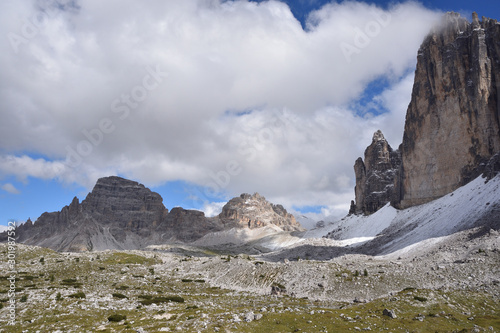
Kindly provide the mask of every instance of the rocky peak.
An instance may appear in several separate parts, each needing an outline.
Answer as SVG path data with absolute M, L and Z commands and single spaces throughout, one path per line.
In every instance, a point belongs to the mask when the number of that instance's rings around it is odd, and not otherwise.
M 99 178 L 92 191 L 82 203 L 86 209 L 90 209 L 97 212 L 106 214 L 111 212 L 126 211 L 132 212 L 145 211 L 164 211 L 163 200 L 159 194 L 151 191 L 143 185 L 137 182 L 115 176 Z
M 396 207 L 403 208 L 421 204 L 433 200 L 451 192 L 480 175 L 491 157 L 500 151 L 500 83 L 500 26 L 496 21 L 483 17 L 481 22 L 475 12 L 470 23 L 457 13 L 447 13 L 441 24 L 428 35 L 420 47 L 411 101 L 408 107 L 401 151 L 402 162 L 396 181 L 396 196 L 393 203 Z
M 68 210 L 70 215 L 74 215 L 78 214 L 78 213 L 80 209 L 80 204 L 79 199 L 75 196 L 72 201 L 70 205 L 68 206 Z
M 33 225 L 28 225 L 20 232 L 18 241 L 23 243 L 48 247 L 62 251 L 80 251 L 96 249 L 117 248 L 136 248 L 160 240 L 154 232 L 166 218 L 168 211 L 163 205 L 161 196 L 138 183 L 119 177 L 113 176 L 99 179 L 93 189 L 81 204 L 76 196 L 69 205 L 64 207 L 59 212 L 43 213 Z M 168 234 L 173 235 L 172 231 L 168 229 Z
M 393 195 L 394 181 L 396 171 L 399 167 L 400 159 L 398 151 L 394 151 L 389 144 L 380 130 L 374 132 L 372 142 L 366 149 L 364 155 L 364 162 L 361 157 L 356 160 L 354 167 L 356 177 L 355 198 L 355 202 L 351 203 L 350 214 L 369 214 L 373 213 L 390 201 Z
M 366 169 L 370 170 L 385 171 L 389 166 L 390 168 L 391 159 L 390 155 L 392 151 L 391 147 L 380 130 L 379 130 L 374 133 L 372 140 L 372 143 L 366 148 L 365 153 L 365 165 Z
M 224 206 L 219 217 L 224 224 L 231 224 L 242 227 L 254 228 L 263 227 L 269 225 L 275 225 L 286 231 L 293 231 L 304 230 L 296 220 L 294 216 L 286 211 L 282 205 L 275 205 L 270 203 L 262 196 L 258 192 L 252 195 L 245 193 L 232 199 Z
M 32 220 L 29 218 L 27 220 L 23 225 L 28 226 L 32 226 L 33 224 Z
M 386 143 L 386 140 L 381 130 L 377 130 L 374 134 L 372 140 L 372 145 L 375 142 L 381 141 L 385 141 Z

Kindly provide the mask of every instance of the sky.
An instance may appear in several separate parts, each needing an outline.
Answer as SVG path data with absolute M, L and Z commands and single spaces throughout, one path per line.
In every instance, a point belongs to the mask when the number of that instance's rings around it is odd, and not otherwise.
M 16 221 L 35 220 L 45 211 L 58 211 L 76 196 L 82 201 L 100 177 L 116 175 L 137 181 L 161 194 L 168 209 L 178 206 L 203 210 L 208 215 L 216 215 L 227 200 L 242 193 L 258 192 L 272 202 L 282 204 L 291 212 L 317 218 L 345 215 L 354 196 L 354 162 L 370 143 L 374 132 L 380 128 L 394 149 L 401 143 L 406 109 L 410 100 L 418 48 L 427 33 L 446 11 L 457 11 L 470 20 L 472 11 L 498 20 L 500 5 L 493 1 L 346 1 L 342 2 L 315 0 L 284 1 L 160 0 L 141 1 L 133 0 L 19 0 L 0 2 L 0 224 Z

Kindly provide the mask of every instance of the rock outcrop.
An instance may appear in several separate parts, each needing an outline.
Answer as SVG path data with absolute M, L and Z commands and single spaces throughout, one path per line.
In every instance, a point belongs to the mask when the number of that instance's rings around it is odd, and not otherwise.
M 484 172 L 490 158 L 500 151 L 500 26 L 497 21 L 483 17 L 481 22 L 475 12 L 471 24 L 457 13 L 447 13 L 444 18 L 442 24 L 428 35 L 420 47 L 411 101 L 407 111 L 403 142 L 400 148 L 402 163 L 397 177 L 395 196 L 392 204 L 399 208 L 404 208 L 428 202 L 449 193 L 472 180 Z
M 223 208 L 219 217 L 224 225 L 232 225 L 242 227 L 247 227 L 251 229 L 271 225 L 275 225 L 286 231 L 304 231 L 300 224 L 296 221 L 294 216 L 286 211 L 282 205 L 275 205 L 270 203 L 262 196 L 257 193 L 251 195 L 246 193 L 230 200 Z
M 395 176 L 400 164 L 400 155 L 398 150 L 394 151 L 384 137 L 380 130 L 373 134 L 372 142 L 365 151 L 364 158 L 364 162 L 361 157 L 356 160 L 354 167 L 356 177 L 355 196 L 355 202 L 351 202 L 350 214 L 363 214 L 368 215 L 373 213 L 392 200 L 393 194 Z
M 93 189 L 81 203 L 76 197 L 59 212 L 44 213 L 33 224 L 30 220 L 17 228 L 17 242 L 51 248 L 58 251 L 83 251 L 113 249 L 139 249 L 152 245 L 176 242 L 192 242 L 210 233 L 236 227 L 256 228 L 270 224 L 276 225 L 287 231 L 302 230 L 295 218 L 280 205 L 273 205 L 257 194 L 253 196 L 243 195 L 228 202 L 220 216 L 207 218 L 203 212 L 175 207 L 170 212 L 164 207 L 162 197 L 139 183 L 119 177 L 112 176 L 99 179 Z M 5 234 L 0 234 L 0 241 L 5 241 Z
M 98 250 L 110 248 L 123 249 L 139 248 L 143 246 L 147 246 L 150 242 L 159 240 L 157 230 L 168 215 L 168 211 L 164 206 L 160 195 L 151 191 L 139 183 L 118 177 L 113 176 L 99 179 L 92 191 L 81 204 L 76 196 L 69 206 L 65 206 L 61 211 L 42 214 L 33 225 L 23 224 L 18 229 L 18 242 L 27 244 L 48 247 L 60 251 L 73 251 Z M 176 236 L 170 232 L 171 237 Z

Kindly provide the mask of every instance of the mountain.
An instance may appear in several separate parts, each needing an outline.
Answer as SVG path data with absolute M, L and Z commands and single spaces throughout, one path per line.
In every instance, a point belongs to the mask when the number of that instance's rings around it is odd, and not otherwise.
M 486 172 L 490 172 L 492 176 L 499 170 L 500 135 L 500 26 L 497 21 L 483 17 L 481 22 L 475 12 L 471 24 L 457 13 L 447 13 L 439 26 L 433 29 L 423 42 L 418 52 L 417 63 L 411 101 L 407 110 L 403 140 L 398 150 L 393 151 L 379 130 L 375 133 L 371 145 L 366 149 L 364 162 L 360 157 L 354 165 L 356 178 L 355 201 L 351 203 L 350 214 L 372 214 L 389 202 L 395 207 L 402 209 L 429 202 L 450 193 Z
M 300 224 L 296 221 L 294 216 L 286 211 L 282 205 L 275 205 L 268 202 L 264 197 L 257 193 L 251 195 L 246 193 L 238 197 L 231 199 L 223 208 L 219 216 L 222 222 L 226 225 L 235 224 L 242 227 L 247 227 L 251 229 L 272 225 L 276 225 L 285 231 L 304 231 Z
M 93 189 L 81 204 L 76 196 L 69 206 L 65 206 L 61 211 L 42 214 L 35 223 L 28 222 L 18 228 L 18 242 L 33 245 L 37 245 L 54 249 L 60 251 L 77 251 L 115 249 L 132 249 L 141 248 L 154 243 L 179 240 L 184 241 L 194 240 L 213 230 L 221 230 L 223 226 L 215 220 L 206 219 L 202 212 L 174 208 L 170 212 L 163 206 L 163 200 L 159 194 L 151 191 L 139 183 L 119 177 L 113 176 L 99 179 Z
M 484 168 L 488 162 L 500 149 L 500 26 L 497 21 L 484 17 L 479 21 L 477 14 L 473 14 L 471 23 L 457 13 L 449 13 L 444 16 L 443 23 L 428 35 L 419 49 L 412 96 L 407 112 L 403 140 L 401 147 L 401 164 L 396 181 L 394 205 L 399 208 L 405 208 L 431 201 L 449 193 L 471 181 L 484 172 Z
M 358 158 L 355 163 L 354 167 L 356 179 L 355 196 L 356 201 L 351 203 L 350 214 L 360 214 L 362 213 L 367 215 L 375 212 L 392 199 L 393 193 L 395 176 L 401 162 L 399 150 L 394 152 L 380 130 L 375 132 L 371 144 L 365 151 L 365 160 Z
M 324 252 L 336 256 L 348 253 L 359 253 L 377 255 L 409 251 L 419 251 L 421 245 L 430 246 L 461 232 L 472 232 L 466 236 L 470 239 L 489 233 L 495 238 L 500 227 L 500 83 L 500 25 L 494 20 L 483 18 L 481 22 L 474 12 L 472 23 L 454 13 L 447 13 L 444 18 L 442 24 L 427 36 L 420 48 L 411 101 L 407 111 L 403 141 L 398 150 L 393 151 L 380 131 L 376 132 L 370 145 L 365 152 L 365 162 L 360 157 L 355 164 L 356 183 L 355 192 L 356 202 L 351 204 L 351 214 L 342 220 L 327 225 L 323 228 L 306 233 L 305 238 L 326 237 L 336 242 L 328 244 L 336 248 Z
M 81 203 L 76 197 L 59 212 L 44 213 L 35 222 L 29 221 L 17 229 L 18 243 L 47 247 L 59 251 L 83 251 L 113 249 L 139 249 L 150 245 L 177 242 L 192 242 L 210 233 L 235 228 L 257 228 L 261 226 L 274 225 L 280 230 L 294 231 L 302 229 L 292 216 L 280 205 L 273 205 L 257 194 L 252 196 L 245 194 L 228 202 L 219 216 L 207 218 L 202 211 L 188 210 L 178 207 L 169 211 L 165 207 L 161 196 L 137 182 L 114 176 L 99 179 L 93 189 Z

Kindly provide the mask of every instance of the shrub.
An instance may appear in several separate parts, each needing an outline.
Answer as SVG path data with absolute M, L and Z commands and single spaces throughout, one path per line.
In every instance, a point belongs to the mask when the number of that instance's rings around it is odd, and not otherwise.
M 55 301 L 61 301 L 62 300 L 62 296 L 60 292 L 58 292 L 55 299 L 57 300 Z
M 118 322 L 122 321 L 126 319 L 126 316 L 124 315 L 118 314 L 114 314 L 112 315 L 107 318 L 109 320 L 107 321 L 114 322 Z
M 164 298 L 167 299 L 169 301 L 180 303 L 184 303 L 184 301 L 185 301 L 183 297 L 177 296 L 169 296 Z
M 68 296 L 68 297 L 73 298 L 80 298 L 78 299 L 86 298 L 86 297 L 85 293 L 81 292 L 79 292 L 69 295 Z
M 20 300 L 20 302 L 26 302 L 28 298 L 28 296 L 27 295 L 23 295 Z
M 113 293 L 112 296 L 116 298 L 121 299 L 128 298 L 128 297 L 120 293 Z
M 131 264 L 152 265 L 158 263 L 158 259 L 148 258 L 134 254 L 123 253 L 119 252 L 120 253 L 114 253 L 108 256 L 102 263 L 109 265 L 124 264 L 124 265 Z
M 419 301 L 422 302 L 426 302 L 428 299 L 424 297 L 416 296 L 414 296 L 414 299 Z
M 283 285 L 279 283 L 275 282 L 272 284 L 272 286 L 280 288 L 282 290 L 286 290 L 286 287 Z
M 363 275 L 366 277 L 367 275 L 368 277 L 368 272 L 366 268 L 365 267 Z
M 199 283 L 205 283 L 205 280 L 203 279 L 196 279 L 198 280 L 194 280 L 194 282 Z
M 61 285 L 70 286 L 74 286 L 72 287 L 78 288 L 82 286 L 82 283 L 78 282 L 77 279 L 63 279 L 61 283 Z
M 129 286 L 123 285 L 116 288 L 118 290 L 125 290 L 129 289 Z
M 154 297 L 150 295 L 146 295 L 140 294 L 142 295 L 138 295 L 138 298 L 144 299 L 148 300 L 153 298 Z
M 185 301 L 183 297 L 177 296 L 166 296 L 168 297 L 160 296 L 156 296 L 158 297 L 154 297 L 147 299 L 141 300 L 140 303 L 144 305 L 150 305 L 154 303 L 156 304 L 160 303 L 173 302 L 182 303 Z
M 181 281 L 186 283 L 193 282 L 193 280 L 191 279 L 182 279 Z
M 44 264 L 45 260 L 44 261 L 44 257 L 41 257 L 39 261 L 40 261 L 40 263 Z

